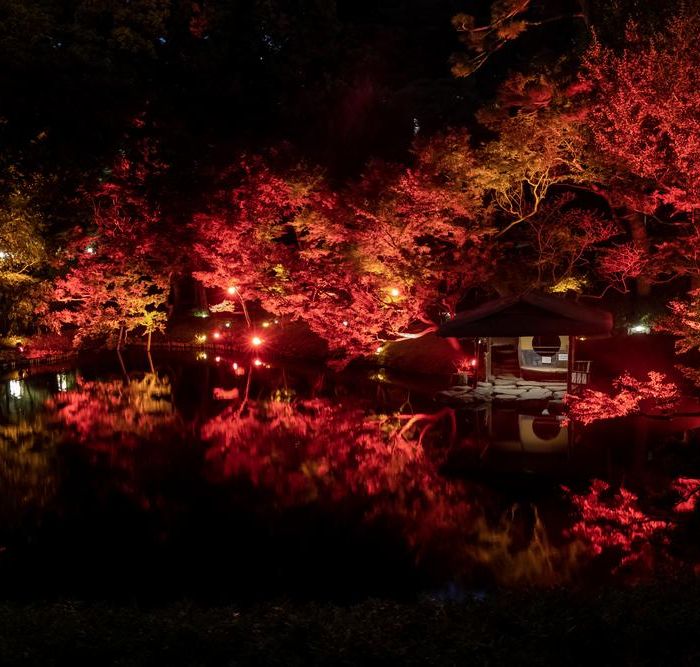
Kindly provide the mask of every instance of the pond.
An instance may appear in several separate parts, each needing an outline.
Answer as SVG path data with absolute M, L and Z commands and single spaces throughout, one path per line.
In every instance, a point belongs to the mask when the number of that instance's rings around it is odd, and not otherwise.
M 594 587 L 614 581 L 631 582 L 695 569 L 697 563 L 695 498 L 700 487 L 699 418 L 655 419 L 636 417 L 579 425 L 536 406 L 485 404 L 452 411 L 435 402 L 439 379 L 393 378 L 385 371 L 358 371 L 336 374 L 321 367 L 278 365 L 259 359 L 206 356 L 203 352 L 175 356 L 132 352 L 121 357 L 113 353 L 79 359 L 75 364 L 38 369 L 31 374 L 7 376 L 0 385 L 0 585 L 5 595 L 23 597 L 60 595 L 128 599 L 199 597 L 218 600 L 293 597 L 350 600 L 368 596 L 410 597 L 418 594 L 451 597 L 481 593 L 495 587 L 548 586 Z

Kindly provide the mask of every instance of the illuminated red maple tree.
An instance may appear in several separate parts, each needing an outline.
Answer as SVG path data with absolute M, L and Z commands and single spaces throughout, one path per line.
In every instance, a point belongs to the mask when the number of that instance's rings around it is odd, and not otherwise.
M 301 319 L 327 342 L 332 352 L 346 359 L 373 352 L 383 340 L 416 335 L 411 326 L 423 333 L 435 327 L 435 314 L 440 309 L 451 313 L 467 285 L 478 283 L 489 269 L 478 243 L 471 243 L 465 216 L 469 213 L 462 198 L 431 183 L 425 174 L 393 170 L 374 167 L 357 189 L 338 195 L 331 192 L 320 174 L 300 165 L 277 174 L 261 158 L 245 160 L 236 174 L 240 185 L 222 192 L 208 213 L 196 216 L 193 224 L 197 239 L 195 248 L 202 266 L 194 275 L 207 286 L 227 290 L 245 300 L 258 301 L 266 311 L 291 320 Z M 382 185 L 380 195 L 375 191 L 378 183 Z
M 662 373 L 655 371 L 650 371 L 646 380 L 639 380 L 626 373 L 621 376 L 614 381 L 615 393 L 610 394 L 590 389 L 584 389 L 581 396 L 573 395 L 567 395 L 566 401 L 572 418 L 584 424 L 589 424 L 599 420 L 615 418 L 637 413 L 644 405 L 657 409 L 665 409 L 681 395 L 678 386 L 672 382 Z
M 628 171 L 646 181 L 653 190 L 653 199 L 682 211 L 692 211 L 700 206 L 700 53 L 696 47 L 697 34 L 700 30 L 700 19 L 695 12 L 689 10 L 671 20 L 664 31 L 649 35 L 642 33 L 633 23 L 628 26 L 625 46 L 620 53 L 595 42 L 584 61 L 584 77 L 593 96 L 587 119 L 598 149 L 616 164 L 617 170 Z
M 113 337 L 117 332 L 120 343 L 123 335 L 138 328 L 150 338 L 152 333 L 163 329 L 167 318 L 164 305 L 168 295 L 169 281 L 165 252 L 167 244 L 159 227 L 160 219 L 157 206 L 150 204 L 143 188 L 148 171 L 159 167 L 146 144 L 138 161 L 123 156 L 115 163 L 111 179 L 105 182 L 94 196 L 94 211 L 93 227 L 86 231 L 80 229 L 68 247 L 68 271 L 54 284 L 54 301 L 61 306 L 52 312 L 53 325 L 58 328 L 67 324 L 77 327 L 74 341 L 78 344 L 88 337 L 99 336 Z

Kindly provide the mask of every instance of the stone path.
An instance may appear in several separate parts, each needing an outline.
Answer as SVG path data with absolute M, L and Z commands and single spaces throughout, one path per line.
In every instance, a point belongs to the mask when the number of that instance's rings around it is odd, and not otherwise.
M 439 398 L 452 402 L 472 403 L 479 401 L 522 401 L 535 400 L 539 401 L 548 400 L 561 403 L 566 392 L 566 382 L 546 382 L 523 380 L 514 376 L 499 375 L 489 382 L 478 382 L 477 387 L 455 386 L 437 393 Z

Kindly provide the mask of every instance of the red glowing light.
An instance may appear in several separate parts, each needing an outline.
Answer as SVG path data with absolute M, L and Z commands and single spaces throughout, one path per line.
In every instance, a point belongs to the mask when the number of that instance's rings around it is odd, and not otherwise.
M 251 340 L 251 342 L 252 346 L 257 347 L 261 346 L 263 344 L 263 340 L 259 337 L 258 336 L 254 336 Z
M 227 289 L 227 293 L 231 295 L 235 294 L 237 292 L 237 288 L 234 286 L 229 286 Z
M 219 339 L 221 337 L 221 333 L 217 331 L 218 332 L 214 332 L 213 336 L 215 339 Z
M 254 362 L 253 362 L 256 367 L 262 366 L 263 362 L 259 359 L 255 359 Z

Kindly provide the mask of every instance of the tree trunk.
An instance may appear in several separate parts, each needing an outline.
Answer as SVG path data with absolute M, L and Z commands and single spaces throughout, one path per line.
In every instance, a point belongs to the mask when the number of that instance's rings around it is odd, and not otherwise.
M 630 232 L 631 239 L 636 247 L 643 251 L 644 255 L 648 255 L 651 247 L 649 238 L 646 227 L 646 216 L 638 212 L 634 211 L 628 213 L 624 216 L 628 223 Z M 636 280 L 637 295 L 641 297 L 646 297 L 650 295 L 653 281 L 652 276 L 644 275 L 640 275 Z
M 195 299 L 197 307 L 203 310 L 208 309 L 208 303 L 205 286 L 200 282 L 195 280 Z

